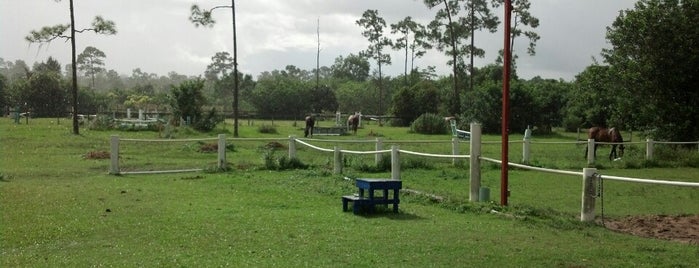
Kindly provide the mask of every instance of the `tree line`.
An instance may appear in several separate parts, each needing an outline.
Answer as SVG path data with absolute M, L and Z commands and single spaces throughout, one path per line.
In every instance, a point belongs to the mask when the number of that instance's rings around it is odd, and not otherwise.
M 202 81 L 201 92 L 208 107 L 216 107 L 225 115 L 230 114 L 233 98 L 232 87 L 236 75 L 240 84 L 240 110 L 245 114 L 274 119 L 300 119 L 308 113 L 361 112 L 365 114 L 390 115 L 392 124 L 407 125 L 425 112 L 458 117 L 460 123 L 481 122 L 485 132 L 499 133 L 502 86 L 502 63 L 498 60 L 480 68 L 467 63 L 467 59 L 485 52 L 469 43 L 471 30 L 493 30 L 499 24 L 497 17 L 485 11 L 502 3 L 495 1 L 455 1 L 424 1 L 428 7 L 439 9 L 434 20 L 429 25 L 421 25 L 408 17 L 389 26 L 399 39 L 389 40 L 384 30 L 388 26 L 375 10 L 367 10 L 357 22 L 369 44 L 367 50 L 336 57 L 332 65 L 305 71 L 291 64 L 280 70 L 266 71 L 254 77 L 250 74 L 233 73 L 232 66 L 233 59 L 228 52 L 216 53 L 202 76 L 189 77 L 171 72 L 165 77 L 135 69 L 129 77 L 104 68 L 103 60 L 106 56 L 96 48 L 85 49 L 77 63 L 79 72 L 79 110 L 94 113 L 117 109 L 142 107 L 171 112 L 172 89 L 187 80 Z M 554 127 L 564 127 L 567 131 L 594 126 L 611 126 L 642 131 L 658 140 L 695 140 L 699 137 L 698 116 L 697 64 L 699 53 L 695 44 L 699 37 L 696 16 L 699 12 L 699 1 L 659 0 L 641 0 L 630 10 L 621 11 L 615 21 L 607 29 L 607 39 L 612 47 L 601 52 L 603 63 L 594 62 L 569 81 L 539 78 L 520 79 L 515 68 L 511 78 L 511 132 L 520 132 L 529 126 L 542 133 L 550 133 Z M 50 58 L 46 62 L 36 63 L 31 68 L 21 61 L 0 61 L 0 104 L 7 113 L 13 107 L 25 105 L 38 116 L 63 116 L 70 111 L 66 91 L 70 84 L 58 62 Z M 517 37 L 524 36 L 529 40 L 528 53 L 534 56 L 538 20 L 528 12 L 529 1 L 513 1 L 515 5 L 513 46 Z M 433 67 L 416 67 L 415 60 L 433 48 L 451 56 L 452 73 L 448 76 L 436 74 Z M 405 50 L 404 73 L 393 77 L 384 75 L 380 67 L 392 63 L 387 49 Z M 73 71 L 69 63 L 65 70 Z

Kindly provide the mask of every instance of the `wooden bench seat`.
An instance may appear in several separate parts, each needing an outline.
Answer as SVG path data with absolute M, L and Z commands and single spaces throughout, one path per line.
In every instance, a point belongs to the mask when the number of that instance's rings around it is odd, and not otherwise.
M 370 199 L 366 197 L 361 197 L 357 195 L 346 195 L 342 197 L 343 211 L 348 211 L 348 203 L 351 202 L 353 203 L 353 212 L 354 214 L 358 214 L 360 212 L 361 208 L 365 206 L 370 204 Z

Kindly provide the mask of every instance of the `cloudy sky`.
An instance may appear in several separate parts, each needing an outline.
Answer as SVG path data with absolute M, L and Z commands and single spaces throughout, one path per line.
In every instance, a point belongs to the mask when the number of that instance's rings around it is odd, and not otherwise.
M 389 25 L 409 16 L 426 25 L 432 18 L 435 11 L 427 9 L 421 0 L 249 0 L 236 2 L 239 71 L 256 76 L 261 72 L 281 69 L 290 64 L 309 71 L 316 67 L 317 26 L 320 30 L 320 66 L 331 66 L 335 58 L 366 49 L 368 43 L 355 23 L 366 9 L 376 9 Z M 77 29 L 88 28 L 96 14 L 115 22 L 118 33 L 112 36 L 101 36 L 89 32 L 77 35 L 77 53 L 81 52 L 87 46 L 93 46 L 106 53 L 105 67 L 129 76 L 136 67 L 145 72 L 165 75 L 169 72 L 197 76 L 202 74 L 216 52 L 225 51 L 232 53 L 231 9 L 216 9 L 212 15 L 217 22 L 212 28 L 195 27 L 188 19 L 190 8 L 195 3 L 204 8 L 231 4 L 225 0 L 198 1 L 190 0 L 75 0 L 76 20 Z M 536 48 L 537 53 L 534 57 L 524 54 L 526 43 L 523 39 L 516 43 L 515 53 L 519 54 L 518 70 L 519 76 L 526 79 L 536 76 L 570 81 L 596 58 L 601 61 L 599 54 L 602 49 L 608 47 L 605 37 L 606 29 L 618 15 L 620 10 L 632 9 L 636 0 L 530 0 L 532 14 L 540 19 L 540 27 L 535 30 L 541 37 Z M 70 62 L 70 43 L 59 39 L 45 45 L 31 44 L 23 39 L 32 30 L 69 22 L 68 0 L 58 2 L 50 0 L 0 0 L 0 57 L 7 61 L 23 60 L 31 65 L 52 56 L 64 65 Z M 485 58 L 475 60 L 478 67 L 493 63 L 503 43 L 503 33 L 477 33 L 476 45 L 486 50 Z M 448 74 L 447 58 L 439 51 L 431 51 L 415 63 L 419 67 L 434 66 L 440 74 Z M 384 70 L 389 75 L 400 75 L 403 69 L 403 56 L 398 51 L 392 54 L 393 65 Z M 502 9 L 496 12 L 502 18 Z

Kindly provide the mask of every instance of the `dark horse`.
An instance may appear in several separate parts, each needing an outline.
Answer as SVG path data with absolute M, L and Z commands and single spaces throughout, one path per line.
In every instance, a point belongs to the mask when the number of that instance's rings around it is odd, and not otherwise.
M 613 128 L 591 127 L 588 132 L 588 139 L 594 139 L 595 143 L 593 155 L 596 156 L 596 151 L 598 146 L 600 142 L 605 143 L 616 143 L 612 144 L 612 148 L 608 159 L 612 160 L 617 158 L 617 145 L 619 149 L 618 157 L 623 157 L 624 151 L 623 139 L 618 129 Z M 587 157 L 588 152 L 588 148 L 586 146 L 585 157 Z
M 315 120 L 313 116 L 310 115 L 305 118 L 305 122 L 304 137 L 308 137 L 310 135 L 312 138 L 313 134 L 313 129 L 315 124 Z
M 360 116 L 359 114 L 349 115 L 347 122 L 348 128 L 349 129 L 356 135 L 357 130 L 359 123 Z

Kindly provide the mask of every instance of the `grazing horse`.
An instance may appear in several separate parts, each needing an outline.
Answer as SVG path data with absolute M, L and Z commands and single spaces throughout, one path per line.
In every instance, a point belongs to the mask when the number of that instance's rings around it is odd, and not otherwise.
M 618 157 L 622 157 L 624 153 L 625 148 L 623 144 L 623 139 L 618 129 L 614 128 L 608 128 L 610 129 L 599 127 L 591 127 L 588 132 L 588 139 L 594 139 L 595 143 L 593 155 L 596 156 L 596 152 L 599 142 L 610 143 L 622 143 L 620 144 L 612 144 L 612 148 L 609 157 L 610 161 L 617 158 L 617 145 L 619 149 Z M 587 157 L 588 152 L 588 148 L 586 146 L 585 157 Z
M 310 115 L 305 118 L 305 122 L 304 137 L 313 136 L 313 130 L 315 123 L 315 118 L 311 115 Z
M 349 115 L 347 122 L 348 128 L 349 129 L 356 135 L 358 126 L 359 124 L 360 115 L 359 114 Z

